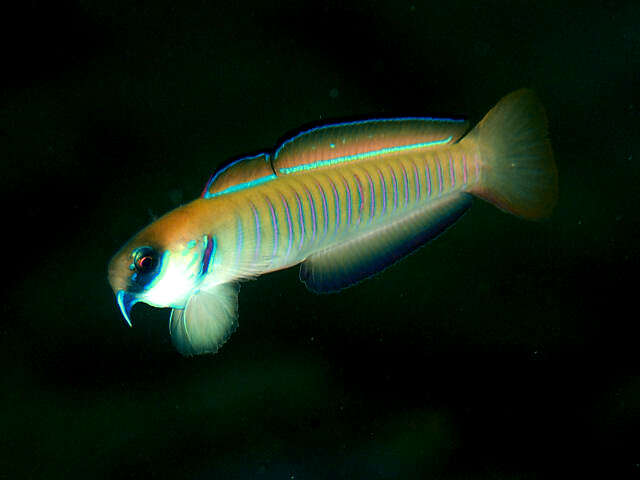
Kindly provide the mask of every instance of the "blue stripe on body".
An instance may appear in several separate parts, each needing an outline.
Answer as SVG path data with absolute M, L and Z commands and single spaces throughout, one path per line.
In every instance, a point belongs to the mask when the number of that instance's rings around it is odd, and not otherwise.
M 341 177 L 345 186 L 347 206 L 347 227 L 351 225 L 352 207 L 352 198 L 351 191 L 346 179 L 343 177 Z
M 455 188 L 456 180 L 455 171 L 453 159 L 451 154 L 450 152 L 448 153 L 449 161 L 450 172 L 451 182 L 451 186 Z
M 301 200 L 297 192 L 294 192 L 296 199 L 299 216 L 300 230 L 300 239 L 298 247 L 301 251 L 304 243 L 305 233 L 305 221 L 303 209 Z
M 237 222 L 236 248 L 235 265 L 238 266 L 239 262 L 242 255 L 242 252 L 244 240 L 244 233 L 243 229 L 242 220 L 238 215 Z
M 435 157 L 436 162 L 437 166 L 438 184 L 438 195 L 442 194 L 443 190 L 443 177 L 442 166 L 439 158 L 436 154 Z
M 359 178 L 355 173 L 354 175 L 354 179 L 356 183 L 358 194 L 358 226 L 360 223 L 362 218 L 363 202 L 363 188 L 361 182 Z
M 265 199 L 269 206 L 270 212 L 272 219 L 272 225 L 274 236 L 274 244 L 273 248 L 272 257 L 275 257 L 277 252 L 278 246 L 278 241 L 279 233 L 278 222 L 276 214 L 272 203 L 269 198 L 265 196 Z
M 337 235 L 340 223 L 340 205 L 339 196 L 335 185 L 333 181 L 329 178 L 328 179 L 331 187 L 334 194 L 335 208 L 336 222 L 336 226 L 335 230 L 334 235 Z
M 406 170 L 403 164 L 401 164 L 401 166 L 403 174 L 403 178 L 404 198 L 404 207 L 405 209 L 408 205 L 409 201 L 409 189 L 408 178 Z
M 210 269 L 213 262 L 215 258 L 216 249 L 217 245 L 216 238 L 209 235 L 205 235 L 203 239 L 205 245 L 205 249 L 202 261 L 200 276 L 204 277 Z
M 261 232 L 259 214 L 254 204 L 250 201 L 250 206 L 253 212 L 255 221 L 256 246 L 255 249 L 254 260 L 258 259 L 261 243 Z
M 314 243 L 316 235 L 316 230 L 317 220 L 315 204 L 313 196 L 306 186 L 304 187 L 310 206 L 311 214 L 312 228 L 312 232 L 311 243 Z
M 392 176 L 393 196 L 393 208 L 392 212 L 395 212 L 397 207 L 398 199 L 398 192 L 397 181 L 395 173 L 392 166 L 391 168 L 390 166 L 391 178 Z
M 376 168 L 378 172 L 380 180 L 381 185 L 383 202 L 382 207 L 382 211 L 381 216 L 384 216 L 386 212 L 387 194 L 387 190 L 386 185 L 382 171 L 380 169 Z
M 285 259 L 288 258 L 290 254 L 293 240 L 293 231 L 292 220 L 288 203 L 284 196 L 280 194 L 281 199 L 283 203 L 285 209 L 285 213 L 288 227 L 288 245 Z
M 316 186 L 317 186 L 321 194 L 323 210 L 323 238 L 328 234 L 328 208 L 326 196 L 325 192 L 320 183 L 316 182 Z
M 375 186 L 373 181 L 369 173 L 365 172 L 369 183 L 370 197 L 370 211 L 369 218 L 367 223 L 369 224 L 373 220 L 375 213 L 376 206 L 375 193 Z

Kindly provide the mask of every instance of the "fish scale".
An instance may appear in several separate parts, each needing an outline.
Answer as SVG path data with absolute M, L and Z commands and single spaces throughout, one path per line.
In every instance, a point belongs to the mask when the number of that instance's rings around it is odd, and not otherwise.
M 330 169 L 309 170 L 297 175 L 284 175 L 233 193 L 237 197 L 236 203 L 241 205 L 239 214 L 243 221 L 243 231 L 250 230 L 255 204 L 248 200 L 256 195 L 265 201 L 260 203 L 260 225 L 254 229 L 254 235 L 260 235 L 261 253 L 271 257 L 269 271 L 285 268 L 298 263 L 315 252 L 329 248 L 336 242 L 347 241 L 353 236 L 369 233 L 396 221 L 432 198 L 461 191 L 478 180 L 477 155 L 465 148 L 453 145 L 446 152 L 396 153 L 388 158 L 353 164 L 345 163 Z M 306 238 L 316 231 L 324 233 L 320 238 Z M 236 246 L 240 240 L 229 239 Z M 359 186 L 361 176 L 366 184 Z M 249 257 L 252 252 L 244 252 L 244 257 Z M 323 205 L 319 212 L 315 205 Z M 364 222 L 368 228 L 360 227 Z M 466 179 L 460 183 L 457 178 Z

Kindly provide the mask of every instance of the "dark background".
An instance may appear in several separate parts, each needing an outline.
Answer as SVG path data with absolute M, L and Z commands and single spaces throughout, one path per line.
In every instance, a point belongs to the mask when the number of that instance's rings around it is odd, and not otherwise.
M 481 479 L 578 478 L 594 472 L 606 478 L 640 477 L 640 380 L 638 354 L 638 244 L 640 7 L 637 2 L 469 2 L 382 1 L 286 2 L 271 5 L 261 2 L 27 2 L 17 11 L 3 11 L 0 89 L 0 146 L 4 276 L 0 346 L 0 478 L 46 478 L 415 479 Z M 465 116 L 475 123 L 504 94 L 526 85 L 536 90 L 546 107 L 560 176 L 561 201 L 550 221 L 524 222 L 479 201 L 459 224 L 423 250 L 374 279 L 334 296 L 307 293 L 294 268 L 244 284 L 240 296 L 240 328 L 217 355 L 183 359 L 173 350 L 167 330 L 168 311 L 136 305 L 132 329 L 125 326 L 106 280 L 106 262 L 127 238 L 158 215 L 197 196 L 212 171 L 235 156 L 270 148 L 300 126 L 337 119 L 400 115 Z

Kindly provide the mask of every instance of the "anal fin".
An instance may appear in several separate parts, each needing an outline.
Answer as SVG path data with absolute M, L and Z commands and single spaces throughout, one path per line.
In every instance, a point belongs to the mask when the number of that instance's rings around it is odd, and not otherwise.
M 473 201 L 471 195 L 464 193 L 455 193 L 440 198 L 388 224 L 334 247 L 313 254 L 302 263 L 300 270 L 300 278 L 311 292 L 326 293 L 337 291 L 359 282 L 387 268 L 436 237 L 459 219 L 468 209 Z

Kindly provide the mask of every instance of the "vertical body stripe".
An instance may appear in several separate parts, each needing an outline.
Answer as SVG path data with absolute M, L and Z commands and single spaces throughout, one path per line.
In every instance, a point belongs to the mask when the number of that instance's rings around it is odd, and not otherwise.
M 261 233 L 259 215 L 257 210 L 253 203 L 249 201 L 249 204 L 253 212 L 255 221 L 256 235 L 256 245 L 255 249 L 254 260 L 257 260 L 259 255 L 261 240 Z
M 395 211 L 397 207 L 398 199 L 398 189 L 396 176 L 392 166 L 390 166 L 390 170 L 392 178 L 393 194 L 393 207 L 392 212 L 396 212 Z
M 427 196 L 430 197 L 431 195 L 431 178 L 430 169 L 428 164 L 425 164 L 425 179 L 427 187 Z
M 328 232 L 328 209 L 326 196 L 324 191 L 321 185 L 317 182 L 316 183 L 316 184 L 321 194 L 322 199 L 323 213 L 323 235 L 325 238 Z
M 380 178 L 382 193 L 382 211 L 381 215 L 384 216 L 386 211 L 387 193 L 385 180 L 381 170 L 377 168 L 376 169 L 378 172 Z
M 404 201 L 404 205 L 405 209 L 408 205 L 409 199 L 409 191 L 408 176 L 406 170 L 406 169 L 402 163 L 401 166 L 403 173 L 403 179 L 404 197 L 405 197 Z
M 442 166 L 439 157 L 436 155 L 434 155 L 436 162 L 437 169 L 438 183 L 438 194 L 441 194 L 443 190 L 443 177 Z
M 288 228 L 288 245 L 285 259 L 289 257 L 292 245 L 293 239 L 293 235 L 292 220 L 288 203 L 284 196 L 281 193 L 280 196 L 285 210 L 285 214 L 287 222 Z
M 277 252 L 278 246 L 278 240 L 279 234 L 277 218 L 275 213 L 274 208 L 269 198 L 265 196 L 265 200 L 267 201 L 270 211 L 272 219 L 272 224 L 274 236 L 274 243 L 273 248 L 272 257 L 275 257 Z
M 343 181 L 345 188 L 346 193 L 347 211 L 347 219 L 346 223 L 347 227 L 351 225 L 352 207 L 352 198 L 350 188 L 345 178 L 341 177 Z
M 296 191 L 295 194 L 298 210 L 299 215 L 300 233 L 300 239 L 298 249 L 301 250 L 304 242 L 305 232 L 305 222 L 303 209 L 301 199 Z
M 202 277 L 206 275 L 210 268 L 211 264 L 215 257 L 216 247 L 216 238 L 209 235 L 205 235 L 203 239 L 205 246 L 201 267 L 200 276 Z
M 456 181 L 455 173 L 454 164 L 453 158 L 450 152 L 448 154 L 451 183 L 451 188 L 455 187 Z
M 309 202 L 311 214 L 312 232 L 311 243 L 314 243 L 316 235 L 316 229 L 317 221 L 315 203 L 313 197 L 311 193 L 305 185 L 304 188 Z
M 354 175 L 354 179 L 356 183 L 358 194 L 359 199 L 358 208 L 358 224 L 360 224 L 362 216 L 363 204 L 363 196 L 362 185 L 359 178 L 355 173 Z
M 329 178 L 328 179 L 329 183 L 334 194 L 335 207 L 336 223 L 334 235 L 338 233 L 338 229 L 340 224 L 340 205 L 339 196 L 335 185 L 333 181 Z
M 367 180 L 369 184 L 370 194 L 370 211 L 369 218 L 367 223 L 371 223 L 372 220 L 375 214 L 376 202 L 374 183 L 369 173 L 365 171 L 367 178 Z

